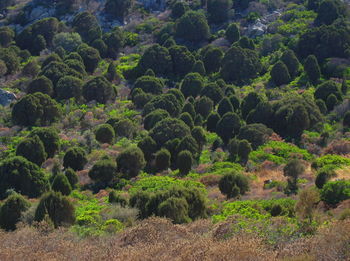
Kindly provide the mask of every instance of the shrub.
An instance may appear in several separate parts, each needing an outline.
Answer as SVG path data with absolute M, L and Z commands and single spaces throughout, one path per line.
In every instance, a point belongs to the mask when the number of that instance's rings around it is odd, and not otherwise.
M 227 196 L 227 199 L 232 198 L 234 198 L 240 195 L 244 195 L 249 189 L 249 183 L 247 177 L 241 174 L 237 173 L 230 173 L 225 175 L 220 179 L 219 184 L 219 188 L 221 192 L 222 193 Z
M 238 137 L 238 139 L 242 140 L 244 139 L 250 142 L 253 148 L 253 149 L 257 149 L 260 146 L 266 143 L 271 135 L 273 134 L 273 131 L 262 124 L 249 124 L 244 126 L 240 129 L 240 131 Z
M 299 61 L 292 50 L 288 49 L 283 54 L 281 58 L 281 61 L 287 66 L 289 74 L 292 79 L 296 77 L 299 73 L 300 69 L 300 65 Z
M 338 181 L 331 181 L 325 184 L 322 189 L 320 193 L 321 197 L 321 200 L 325 201 L 328 204 L 335 205 L 344 200 L 346 200 L 350 198 L 350 181 L 340 180 Z
M 125 177 L 130 179 L 131 178 L 136 177 L 139 173 L 145 166 L 146 162 L 145 163 L 144 155 L 141 149 L 135 146 L 133 146 L 126 149 L 118 155 L 117 159 L 116 159 L 119 172 L 123 173 Z
M 124 21 L 124 17 L 128 14 L 129 10 L 132 5 L 132 0 L 107 0 L 105 6 L 105 11 L 108 13 L 121 19 L 121 21 Z
M 82 47 L 84 48 L 79 47 L 78 50 L 79 55 L 82 57 L 85 67 L 87 72 L 92 73 L 94 72 L 97 67 L 99 62 L 101 59 L 99 52 L 95 48 L 89 47 Z
M 79 13 L 74 17 L 72 24 L 74 30 L 79 33 L 84 42 L 91 42 L 101 37 L 102 32 L 97 19 L 94 15 L 87 11 Z
M 0 197 L 3 198 L 5 193 L 8 189 L 13 189 L 18 192 L 31 198 L 37 197 L 47 190 L 48 186 L 48 182 L 43 171 L 35 164 L 19 156 L 4 159 L 0 165 Z
M 54 179 L 51 187 L 53 191 L 54 191 L 62 193 L 62 195 L 68 195 L 71 193 L 72 189 L 72 188 L 66 175 L 59 173 L 61 174 L 57 174 Z
M 190 114 L 186 112 L 184 113 L 182 113 L 179 117 L 180 121 L 181 119 L 191 130 L 194 126 L 194 123 L 192 118 Z
M 124 45 L 125 38 L 124 36 L 124 32 L 118 27 L 114 27 L 112 31 L 104 34 L 103 39 L 107 46 L 107 54 L 109 58 L 115 59 L 117 58 L 120 50 Z
M 313 55 L 309 55 L 306 59 L 304 65 L 304 69 L 308 77 L 312 83 L 317 83 L 321 76 L 320 68 L 316 57 Z
M 317 188 L 322 189 L 325 184 L 330 180 L 331 176 L 333 176 L 335 173 L 332 171 L 322 170 L 318 172 L 315 180 L 315 184 Z
M 185 97 L 190 97 L 188 96 L 196 97 L 198 96 L 202 89 L 204 85 L 202 76 L 198 73 L 190 73 L 188 74 L 187 74 L 181 84 L 181 88 L 180 86 L 181 91 Z
M 157 170 L 160 171 L 168 169 L 170 167 L 170 163 L 171 155 L 169 151 L 165 149 L 160 149 L 155 155 L 155 165 Z
M 103 182 L 104 183 L 108 183 L 113 180 L 116 176 L 117 172 L 117 167 L 116 163 L 112 160 L 108 159 L 103 159 L 94 164 L 88 174 L 91 179 L 95 181 Z
M 211 112 L 212 112 L 214 105 L 212 99 L 206 96 L 205 96 L 195 101 L 194 108 L 195 106 L 196 117 L 199 115 L 204 118 L 206 119 Z
M 211 112 L 207 119 L 206 123 L 207 129 L 207 130 L 211 132 L 215 132 L 216 130 L 216 126 L 217 124 L 220 120 L 220 116 L 219 114 L 215 112 Z
M 69 168 L 67 168 L 64 173 L 66 176 L 72 188 L 72 189 L 76 188 L 79 181 L 78 175 L 76 173 L 73 169 Z
M 51 80 L 44 76 L 40 76 L 29 83 L 27 90 L 27 93 L 30 94 L 38 92 L 52 96 L 53 94 L 53 85 L 51 81 Z
M 171 57 L 169 53 L 168 49 L 157 44 L 155 44 L 147 49 L 140 59 L 138 66 L 141 72 L 145 72 L 149 69 L 152 69 L 156 75 L 166 75 L 171 72 L 172 68 L 172 64 Z
M 116 92 L 111 84 L 105 77 L 101 76 L 97 76 L 86 83 L 83 87 L 83 95 L 86 100 L 89 101 L 95 100 L 99 103 L 105 104 L 109 101 L 114 99 L 116 96 Z
M 226 30 L 226 37 L 228 41 L 232 43 L 237 42 L 240 38 L 240 33 L 238 25 L 234 23 L 230 23 Z
M 64 100 L 72 98 L 74 98 L 77 100 L 81 99 L 83 82 L 78 78 L 71 76 L 67 76 L 63 77 L 59 80 L 55 89 L 57 98 L 59 100 Z
M 143 111 L 143 115 L 146 115 L 157 109 L 163 109 L 167 111 L 171 116 L 177 117 L 181 111 L 182 105 L 174 94 L 170 93 L 165 93 L 167 94 L 158 95 L 151 99 L 144 107 Z
M 67 197 L 62 196 L 62 194 L 58 192 L 49 192 L 44 194 L 40 201 L 38 206 L 35 212 L 35 221 L 42 221 L 46 215 L 50 218 L 56 228 L 60 226 L 70 225 L 75 222 L 75 210 L 73 204 L 69 201 Z
M 138 78 L 135 83 L 133 87 L 133 90 L 139 88 L 145 92 L 148 93 L 157 94 L 161 94 L 163 91 L 164 85 L 162 81 L 158 78 L 151 76 L 143 76 L 139 78 Z
M 330 81 L 326 81 L 317 86 L 317 88 L 314 94 L 316 100 L 317 99 L 321 99 L 325 102 L 326 102 L 328 97 L 332 94 L 334 94 L 339 101 L 342 101 L 342 96 L 341 92 L 334 81 L 328 80 Z
M 218 104 L 221 99 L 222 99 L 224 95 L 221 88 L 220 87 L 217 83 L 212 83 L 208 84 L 203 88 L 201 92 L 201 96 L 207 97 L 211 99 L 213 101 L 214 105 Z
M 123 196 L 119 193 L 114 190 L 112 190 L 109 194 L 108 198 L 108 202 L 110 203 L 114 203 L 118 204 L 123 207 L 126 207 L 128 204 L 128 200 Z
M 188 174 L 190 171 L 192 167 L 193 161 L 192 153 L 191 152 L 187 150 L 182 150 L 184 151 L 180 151 L 177 157 L 177 166 L 179 169 L 180 174 L 184 176 Z
M 287 163 L 283 170 L 284 176 L 288 177 L 288 186 L 287 188 L 291 193 L 295 193 L 298 189 L 297 183 L 298 177 L 304 173 L 305 169 L 305 167 L 301 161 L 297 159 L 293 159 Z
M 14 73 L 18 71 L 20 66 L 20 62 L 19 58 L 16 53 L 12 50 L 8 48 L 4 48 L 0 49 L 0 60 L 1 60 L 5 63 L 7 70 L 7 74 L 9 75 Z
M 124 119 L 119 121 L 115 124 L 115 128 L 116 136 L 119 137 L 124 137 L 131 138 L 135 135 L 136 127 L 134 123 L 130 120 L 128 119 Z
M 291 81 L 291 77 L 288 71 L 288 69 L 286 65 L 281 61 L 278 61 L 273 67 L 271 70 L 270 74 L 271 76 L 271 80 L 278 86 L 285 84 L 287 84 Z
M 10 47 L 9 46 L 13 40 L 15 36 L 15 33 L 10 27 L 6 26 L 2 26 L 0 29 L 0 46 L 4 48 Z
M 222 116 L 228 112 L 233 112 L 234 110 L 232 105 L 230 101 L 227 97 L 223 98 L 219 103 L 218 108 L 217 110 L 220 115 L 221 116 Z
M 161 203 L 158 207 L 158 212 L 160 216 L 166 217 L 170 219 L 176 224 L 186 223 L 190 220 L 188 216 L 188 205 L 187 201 L 183 198 L 179 198 L 171 197 Z
M 178 37 L 182 38 L 191 42 L 197 42 L 208 39 L 210 35 L 209 25 L 208 27 L 207 21 L 204 15 L 198 12 L 192 11 L 188 11 L 181 17 L 177 20 L 176 25 L 176 32 L 175 32 Z
M 29 136 L 31 137 L 38 136 L 40 140 L 41 140 L 43 144 L 48 158 L 52 158 L 59 149 L 60 147 L 60 141 L 57 130 L 55 128 L 51 127 L 47 127 L 43 128 L 36 128 L 30 132 Z
M 252 150 L 250 143 L 246 140 L 241 140 L 238 145 L 238 148 L 237 153 L 242 163 L 245 164 L 247 163 L 249 156 L 249 155 Z
M 74 147 L 69 149 L 68 149 L 65 154 L 63 160 L 63 166 L 66 168 L 71 168 L 76 171 L 82 170 L 87 162 L 86 154 L 85 150 L 79 147 Z
M 25 139 L 21 142 L 18 145 L 16 149 L 16 154 L 17 156 L 21 156 L 38 165 L 39 166 L 41 166 L 44 161 L 46 160 L 47 154 L 46 154 L 44 146 L 42 142 L 37 135 L 32 137 L 29 137 Z
M 70 33 L 63 32 L 55 35 L 53 39 L 53 44 L 54 48 L 62 47 L 65 51 L 70 52 L 74 52 L 82 42 L 80 35 L 77 33 L 72 32 Z
M 0 227 L 8 231 L 10 230 L 14 230 L 16 229 L 16 225 L 20 220 L 22 213 L 29 209 L 30 205 L 30 203 L 21 195 L 16 193 L 11 195 L 7 198 L 3 204 L 0 209 Z
M 183 15 L 184 15 L 187 10 L 189 9 L 188 4 L 183 2 L 178 1 L 172 6 L 171 11 L 171 16 L 175 19 L 179 18 Z
M 153 154 L 156 153 L 157 149 L 157 145 L 155 141 L 149 136 L 147 136 L 138 143 L 138 146 L 142 151 L 144 155 L 145 160 L 148 162 L 150 162 L 153 158 Z
M 226 143 L 233 137 L 233 136 L 238 134 L 241 127 L 240 119 L 238 115 L 237 114 L 232 112 L 228 112 L 221 118 L 217 124 L 216 129 L 216 133 L 221 137 L 225 144 Z
M 144 119 L 144 128 L 147 130 L 149 130 L 153 128 L 157 123 L 170 116 L 168 112 L 162 109 L 157 109 L 148 114 L 147 115 Z
M 232 7 L 232 1 L 230 0 L 209 0 L 207 3 L 207 10 L 209 18 L 209 21 L 213 23 L 220 23 L 225 22 L 228 18 L 228 13 L 229 11 Z
M 113 128 L 110 124 L 101 124 L 96 128 L 95 133 L 96 140 L 101 143 L 112 143 L 115 137 L 115 132 Z
M 223 51 L 220 49 L 221 48 L 209 46 L 211 47 L 208 47 L 203 56 L 203 62 L 205 67 L 205 71 L 209 74 L 211 73 L 218 72 L 219 71 L 221 67 L 221 63 L 224 56 L 224 55 Z

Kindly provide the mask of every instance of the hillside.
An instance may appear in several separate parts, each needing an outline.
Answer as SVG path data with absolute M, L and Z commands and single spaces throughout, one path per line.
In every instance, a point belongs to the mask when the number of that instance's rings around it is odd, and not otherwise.
M 350 260 L 349 236 L 350 200 L 350 63 L 350 2 L 340 0 L 72 0 L 1 0 L 0 9 L 0 260 L 315 260 Z

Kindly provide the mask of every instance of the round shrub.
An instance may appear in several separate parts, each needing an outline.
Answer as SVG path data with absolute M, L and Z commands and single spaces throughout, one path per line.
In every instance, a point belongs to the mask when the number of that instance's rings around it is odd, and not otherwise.
M 107 183 L 114 179 L 115 178 L 117 173 L 117 167 L 116 163 L 112 160 L 108 159 L 102 159 L 93 165 L 93 166 L 89 172 L 89 176 L 92 180 Z
M 165 149 L 160 149 L 155 155 L 155 165 L 157 170 L 160 171 L 168 169 L 170 167 L 170 163 L 171 155 L 169 151 Z
M 320 193 L 321 197 L 321 201 L 322 200 L 328 204 L 333 205 L 335 205 L 342 201 L 346 200 L 350 198 L 350 181 L 342 180 L 338 180 L 340 181 L 331 181 L 326 183 L 323 187 Z
M 273 66 L 271 71 L 270 73 L 272 81 L 278 86 L 285 84 L 287 84 L 291 81 L 291 77 L 288 71 L 288 69 L 286 65 L 281 61 L 279 61 Z
M 240 195 L 244 195 L 249 189 L 249 183 L 247 177 L 241 174 L 237 173 L 228 173 L 230 174 L 226 174 L 220 179 L 219 184 L 219 188 L 221 192 L 222 193 L 227 196 L 228 200 L 230 198 L 234 198 Z
M 240 38 L 240 34 L 239 27 L 234 23 L 230 23 L 226 30 L 226 39 L 231 43 L 237 42 Z
M 204 85 L 202 76 L 198 73 L 190 73 L 188 74 L 187 74 L 181 84 L 181 88 L 180 86 L 181 91 L 185 97 L 190 97 L 188 96 L 196 97 L 198 96 L 202 89 Z
M 79 54 L 82 58 L 87 72 L 92 73 L 94 72 L 97 67 L 99 62 L 101 59 L 99 52 L 95 48 L 89 47 L 85 47 L 81 48 L 78 48 L 78 52 Z
M 165 217 L 170 219 L 176 224 L 188 223 L 191 220 L 188 216 L 188 211 L 189 207 L 187 202 L 184 198 L 170 197 L 164 201 L 158 206 L 158 210 L 159 216 Z
M 41 166 L 44 161 L 46 160 L 47 154 L 46 154 L 44 146 L 42 142 L 37 135 L 32 137 L 29 137 L 24 139 L 24 140 L 19 143 L 16 149 L 16 154 L 17 156 L 21 156 L 38 165 L 39 166 Z
M 146 163 L 144 157 L 144 155 L 141 149 L 135 146 L 133 146 L 126 149 L 118 155 L 117 159 L 116 159 L 119 172 L 123 173 L 126 178 L 132 178 L 137 176 L 141 170 L 145 167 Z
M 30 132 L 29 136 L 32 137 L 37 136 L 41 140 L 43 144 L 48 158 L 52 158 L 59 149 L 60 147 L 60 139 L 58 135 L 58 133 L 56 129 L 52 127 L 43 127 L 39 128 L 36 128 Z
M 178 37 L 191 42 L 197 42 L 208 39 L 210 36 L 210 32 L 206 17 L 202 14 L 198 12 L 192 11 L 188 11 L 182 16 L 177 20 L 176 25 L 176 32 L 175 32 Z
M 109 101 L 113 101 L 116 96 L 116 92 L 113 87 L 112 85 L 105 77 L 101 76 L 97 76 L 91 80 L 86 83 L 83 87 L 83 95 L 85 99 L 89 102 L 94 100 L 98 102 L 98 103 L 105 104 Z
M 39 92 L 52 96 L 53 94 L 53 85 L 51 81 L 51 80 L 44 76 L 39 76 L 39 77 L 34 79 L 28 86 L 27 91 L 28 94 Z
M 55 89 L 57 98 L 59 100 L 64 100 L 72 98 L 74 98 L 77 100 L 81 99 L 83 82 L 78 78 L 71 76 L 65 76 L 59 80 Z
M 79 147 L 74 147 L 69 149 L 68 149 L 65 154 L 63 160 L 63 166 L 66 168 L 71 168 L 76 171 L 82 170 L 87 162 L 86 154 L 85 150 Z
M 71 193 L 72 189 L 72 188 L 66 175 L 60 173 L 56 175 L 54 179 L 51 187 L 53 191 L 59 192 L 63 194 L 61 195 L 68 195 Z
M 113 141 L 115 137 L 115 132 L 113 128 L 110 124 L 101 124 L 96 128 L 95 133 L 96 140 L 101 143 L 107 143 L 111 144 Z
M 137 79 L 134 85 L 133 89 L 135 89 L 139 88 L 145 92 L 145 93 L 160 94 L 163 92 L 164 85 L 162 81 L 158 78 L 151 76 L 141 76 L 141 77 Z
M 144 119 L 144 128 L 147 130 L 149 130 L 153 128 L 157 123 L 170 116 L 168 112 L 162 109 L 157 109 L 148 114 L 147 115 Z
M 177 157 L 177 166 L 179 170 L 179 173 L 183 176 L 187 175 L 190 171 L 192 167 L 193 161 L 192 153 L 190 151 L 186 150 L 179 152 L 178 156 Z
M 60 193 L 51 191 L 43 195 L 35 212 L 35 218 L 34 216 L 35 221 L 42 221 L 46 215 L 50 218 L 56 228 L 60 226 L 65 226 L 72 225 L 75 221 L 75 209 L 73 205 L 68 198 L 64 196 Z
M 68 180 L 72 188 L 72 189 L 76 188 L 79 181 L 78 175 L 76 173 L 73 169 L 69 168 L 67 168 L 64 173 Z

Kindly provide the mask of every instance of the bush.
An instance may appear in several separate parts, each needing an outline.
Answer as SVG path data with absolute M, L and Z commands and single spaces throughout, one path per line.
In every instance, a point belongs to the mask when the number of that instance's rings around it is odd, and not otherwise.
M 147 115 L 144 119 L 144 128 L 147 130 L 149 130 L 153 128 L 157 123 L 170 116 L 168 112 L 162 109 L 157 109 L 148 114 Z
M 163 109 L 167 111 L 171 116 L 176 117 L 178 116 L 181 111 L 183 104 L 179 101 L 175 95 L 169 92 L 169 93 L 158 95 L 152 98 L 144 107 L 143 111 L 143 115 L 146 115 L 157 109 Z
M 201 96 L 207 97 L 211 99 L 213 101 L 214 105 L 218 104 L 221 99 L 222 99 L 224 95 L 222 90 L 218 84 L 216 83 L 209 83 L 203 88 L 201 92 Z
M 73 169 L 69 168 L 66 169 L 64 174 L 65 174 L 72 188 L 72 189 L 76 188 L 79 181 L 78 175 L 76 173 Z
M 94 100 L 98 102 L 98 103 L 105 104 L 109 101 L 113 101 L 116 96 L 116 92 L 113 87 L 112 85 L 105 77 L 101 76 L 97 76 L 86 83 L 83 87 L 83 95 L 85 99 L 89 102 Z
M 145 166 L 146 164 L 142 150 L 135 146 L 133 146 L 126 149 L 118 155 L 117 159 L 116 159 L 119 172 L 123 173 L 125 177 L 130 179 L 131 178 L 136 177 L 139 173 Z
M 122 137 L 133 138 L 135 134 L 136 130 L 136 126 L 135 125 L 131 120 L 127 119 L 122 119 L 115 124 L 115 132 L 117 137 Z
M 288 49 L 283 54 L 281 58 L 281 61 L 287 66 L 289 74 L 292 79 L 298 76 L 300 69 L 300 65 L 299 61 L 292 50 Z
M 62 196 L 62 194 L 58 192 L 49 192 L 44 194 L 40 201 L 38 206 L 35 212 L 35 221 L 43 221 L 46 215 L 50 218 L 56 228 L 60 226 L 72 225 L 75 221 L 75 210 L 73 204 L 69 201 L 67 197 Z
M 48 158 L 52 158 L 59 149 L 60 147 L 60 141 L 57 130 L 52 127 L 46 127 L 44 128 L 37 128 L 33 129 L 29 135 L 29 137 L 31 137 L 38 136 L 40 140 L 41 140 L 43 144 Z
M 0 60 L 2 60 L 5 64 L 7 69 L 7 73 L 5 74 L 9 75 L 14 73 L 18 71 L 20 66 L 20 62 L 19 58 L 16 53 L 12 50 L 8 48 L 3 48 L 1 49 L 0 50 Z
M 74 18 L 72 25 L 74 30 L 79 33 L 83 40 L 83 41 L 88 42 L 92 42 L 96 39 L 101 38 L 102 32 L 97 19 L 94 15 L 89 12 L 85 11 L 85 12 L 78 13 Z
M 240 33 L 238 25 L 234 23 L 230 23 L 226 30 L 226 36 L 227 40 L 231 43 L 235 43 L 235 42 L 239 41 L 240 37 Z
M 171 11 L 171 16 L 175 19 L 179 18 L 183 15 L 185 14 L 185 13 L 189 8 L 188 4 L 183 2 L 178 1 L 172 6 Z
M 187 74 L 181 84 L 181 88 L 180 86 L 181 91 L 185 97 L 190 97 L 188 96 L 196 97 L 198 96 L 202 89 L 204 85 L 202 76 L 198 73 L 190 73 L 188 74 Z
M 128 203 L 128 200 L 119 193 L 114 190 L 112 190 L 109 194 L 108 198 L 108 202 L 110 203 L 114 203 L 118 204 L 122 207 L 127 207 Z
M 288 71 L 288 69 L 286 65 L 281 61 L 279 61 L 273 66 L 270 73 L 271 77 L 271 80 L 278 86 L 285 84 L 287 84 L 291 81 L 291 77 Z
M 320 68 L 316 57 L 313 55 L 309 55 L 306 59 L 304 65 L 304 69 L 308 77 L 312 83 L 317 83 L 321 76 Z
M 156 168 L 158 171 L 162 171 L 167 169 L 170 167 L 170 163 L 171 155 L 169 151 L 165 149 L 160 149 L 155 155 L 155 164 Z
M 101 124 L 96 128 L 95 133 L 96 140 L 101 143 L 112 143 L 115 137 L 115 132 L 113 128 L 110 124 Z
M 238 145 L 238 148 L 237 153 L 240 159 L 240 161 L 244 164 L 246 164 L 248 160 L 250 152 L 252 151 L 252 148 L 250 144 L 247 140 L 241 140 Z
M 177 157 L 177 166 L 181 175 L 183 176 L 187 175 L 190 171 L 192 167 L 193 161 L 192 153 L 191 152 L 187 150 L 182 150 L 184 151 L 180 151 Z
M 317 88 L 314 94 L 316 100 L 317 99 L 321 99 L 325 102 L 326 102 L 328 97 L 332 94 L 333 94 L 336 96 L 337 100 L 342 101 L 342 94 L 338 87 L 334 81 L 328 80 L 330 81 L 326 81 L 317 86 Z
M 220 116 L 219 114 L 215 112 L 211 112 L 207 119 L 206 123 L 207 129 L 207 130 L 211 132 L 215 132 L 216 130 L 216 126 L 217 124 L 220 120 Z
M 113 59 L 117 59 L 120 50 L 124 45 L 125 38 L 124 36 L 124 32 L 118 27 L 114 27 L 112 31 L 104 34 L 103 39 L 105 43 L 107 46 L 107 56 Z
M 105 10 L 108 14 L 112 15 L 121 19 L 121 21 L 124 21 L 124 17 L 128 14 L 129 10 L 132 5 L 132 0 L 107 0 L 105 6 Z
M 25 139 L 21 142 L 18 145 L 16 149 L 16 154 L 17 156 L 21 156 L 38 165 L 39 166 L 43 165 L 42 164 L 46 159 L 47 155 L 45 151 L 44 146 L 42 142 L 37 135 L 32 137 L 29 137 Z
M 236 113 L 228 112 L 221 118 L 217 124 L 216 128 L 216 132 L 222 139 L 226 144 L 232 137 L 238 134 L 241 127 L 240 119 L 238 115 Z
M 79 147 L 74 147 L 69 149 L 68 149 L 65 154 L 63 160 L 63 166 L 66 168 L 71 168 L 76 171 L 82 170 L 87 162 L 86 154 L 85 150 Z
M 195 59 L 191 52 L 184 46 L 175 45 L 169 48 L 169 50 L 170 56 L 171 54 L 173 68 L 172 72 L 176 75 L 183 76 L 190 72 L 194 65 L 195 61 Z
M 322 189 L 324 185 L 328 182 L 333 175 L 335 175 L 336 174 L 332 171 L 322 170 L 319 172 L 318 172 L 315 180 L 315 184 L 317 188 Z
M 22 195 L 16 193 L 11 195 L 7 198 L 3 204 L 0 209 L 0 227 L 8 231 L 10 230 L 14 230 L 16 229 L 16 225 L 20 220 L 22 213 L 29 209 L 30 205 L 30 203 L 25 199 L 24 199 Z
M 241 174 L 237 173 L 230 173 L 225 175 L 220 179 L 219 184 L 219 188 L 222 194 L 226 195 L 227 199 L 232 198 L 234 198 L 240 195 L 244 195 L 249 189 L 249 183 L 247 177 Z
M 77 100 L 81 99 L 83 82 L 78 78 L 71 76 L 67 76 L 63 77 L 59 80 L 55 89 L 57 98 L 59 100 L 64 100 L 72 98 L 74 98 Z
M 4 48 L 5 48 L 9 47 L 15 36 L 15 33 L 10 27 L 6 26 L 2 26 L 0 29 L 0 46 Z
M 63 32 L 55 35 L 53 39 L 53 44 L 54 48 L 62 47 L 65 51 L 70 52 L 75 52 L 78 47 L 78 46 L 82 44 L 82 41 L 80 35 L 77 33 L 71 32 L 73 33 L 67 33 Z
M 182 113 L 179 117 L 180 121 L 181 119 L 191 130 L 194 126 L 194 123 L 192 118 L 190 114 L 186 112 L 184 113 Z
M 179 37 L 191 42 L 197 42 L 208 39 L 210 36 L 210 32 L 209 27 L 207 23 L 207 21 L 204 15 L 198 12 L 192 11 L 188 11 L 181 17 L 177 20 L 176 25 L 176 32 L 177 37 Z
M 97 67 L 99 62 L 101 59 L 99 52 L 95 48 L 89 47 L 79 47 L 78 50 L 79 55 L 82 57 L 85 67 L 87 72 L 92 73 L 94 72 Z
M 161 203 L 158 207 L 158 212 L 160 216 L 168 218 L 172 220 L 175 224 L 188 223 L 190 220 L 188 216 L 188 209 L 189 207 L 187 201 L 183 198 L 179 198 L 171 197 Z
M 153 154 L 156 153 L 157 149 L 157 145 L 155 141 L 149 136 L 146 136 L 145 138 L 141 140 L 138 144 L 138 146 L 142 151 L 144 155 L 144 157 L 147 163 L 151 162 L 151 161 L 153 158 Z
M 224 56 L 224 54 L 222 50 L 220 48 L 209 45 L 206 50 L 203 56 L 203 61 L 205 68 L 205 70 L 208 74 L 217 72 L 219 71 L 221 67 L 221 63 Z
M 151 76 L 143 76 L 139 78 L 138 78 L 135 83 L 133 87 L 133 91 L 134 90 L 138 88 L 144 91 L 145 93 L 160 94 L 163 92 L 164 85 L 162 81 L 158 78 Z
M 320 193 L 321 197 L 321 200 L 325 201 L 328 204 L 335 205 L 344 200 L 346 200 L 350 198 L 350 181 L 340 180 L 338 181 L 331 181 L 325 184 Z
M 260 146 L 266 143 L 271 135 L 273 134 L 273 130 L 266 127 L 265 125 L 261 124 L 249 124 L 244 126 L 240 129 L 240 131 L 238 137 L 238 139 L 242 140 L 244 139 L 250 142 L 252 146 L 253 149 L 257 149 Z
M 37 93 L 35 92 L 40 92 L 47 95 L 52 96 L 53 94 L 53 85 L 51 81 L 51 80 L 44 76 L 39 76 L 41 77 L 36 78 L 32 81 L 30 83 L 28 86 L 27 91 L 28 94 Z
M 112 160 L 108 159 L 103 159 L 94 164 L 88 174 L 91 179 L 95 181 L 103 182 L 104 183 L 108 183 L 113 180 L 116 176 L 117 172 L 117 167 L 116 163 Z
M 18 192 L 31 198 L 37 197 L 39 196 L 48 189 L 48 182 L 43 171 L 35 164 L 19 156 L 4 159 L 0 165 L 0 197 L 4 199 L 5 193 L 8 189 L 13 189 Z
M 221 116 L 222 116 L 228 112 L 233 112 L 234 110 L 232 105 L 230 101 L 227 97 L 223 98 L 219 103 L 218 108 L 217 110 L 220 115 Z
M 138 67 L 141 73 L 145 72 L 149 69 L 152 69 L 156 75 L 166 75 L 172 71 L 172 64 L 171 57 L 169 53 L 168 49 L 157 44 L 154 45 L 148 48 L 142 56 L 139 62 Z
M 213 23 L 220 23 L 225 22 L 228 18 L 228 13 L 229 11 L 232 7 L 232 1 L 230 0 L 209 0 L 207 3 L 207 10 L 209 18 L 209 21 Z
M 54 179 L 51 188 L 52 186 L 52 190 L 58 192 L 62 193 L 62 195 L 68 195 L 71 193 L 72 189 L 72 188 L 66 175 L 59 173 L 61 174 L 57 174 Z
M 297 183 L 298 177 L 304 173 L 305 169 L 305 167 L 301 161 L 297 159 L 292 159 L 294 160 L 289 161 L 283 170 L 284 176 L 288 177 L 288 185 L 287 189 L 292 193 L 294 193 L 296 192 L 298 188 Z

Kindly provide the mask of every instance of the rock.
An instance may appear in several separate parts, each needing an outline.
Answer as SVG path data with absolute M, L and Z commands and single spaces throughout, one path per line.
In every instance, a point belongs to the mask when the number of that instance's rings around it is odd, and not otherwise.
M 0 89 L 0 105 L 5 106 L 9 105 L 12 101 L 17 99 L 16 95 L 13 93 Z

